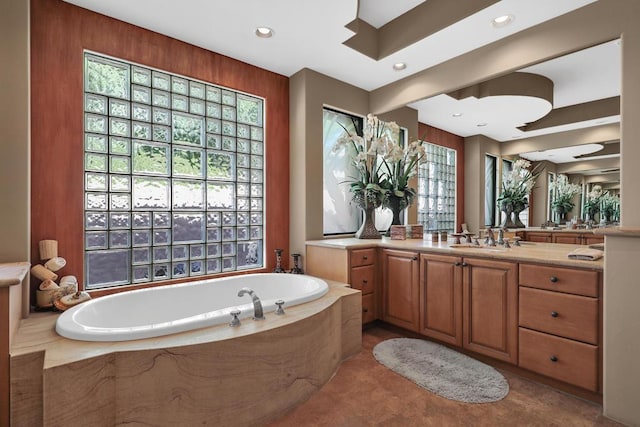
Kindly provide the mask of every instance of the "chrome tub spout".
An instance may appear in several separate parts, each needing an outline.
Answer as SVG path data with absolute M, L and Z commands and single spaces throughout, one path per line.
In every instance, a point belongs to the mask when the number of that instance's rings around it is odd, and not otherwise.
M 251 296 L 254 308 L 254 313 L 253 320 L 261 320 L 265 319 L 261 302 L 259 298 L 252 289 L 248 288 L 242 288 L 238 293 L 238 297 L 241 297 L 248 293 Z

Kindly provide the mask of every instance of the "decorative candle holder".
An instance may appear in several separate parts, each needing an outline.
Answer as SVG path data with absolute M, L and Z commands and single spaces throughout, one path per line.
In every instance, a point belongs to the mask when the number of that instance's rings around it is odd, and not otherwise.
M 275 249 L 274 251 L 276 255 L 276 266 L 274 270 L 272 271 L 275 273 L 283 273 L 287 272 L 281 267 L 281 264 L 283 249 Z
M 299 262 L 300 254 L 296 253 L 292 254 L 291 255 L 293 259 L 293 267 L 290 272 L 290 273 L 295 274 L 304 274 L 302 269 L 299 266 Z

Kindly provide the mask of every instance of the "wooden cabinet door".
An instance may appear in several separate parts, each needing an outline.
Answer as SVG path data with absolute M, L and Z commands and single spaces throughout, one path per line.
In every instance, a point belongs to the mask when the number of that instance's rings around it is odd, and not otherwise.
M 427 254 L 420 254 L 420 280 L 421 284 L 420 311 L 420 333 L 447 343 L 462 347 L 462 258 L 458 257 Z
M 576 244 L 582 244 L 582 239 L 581 235 L 577 234 L 570 234 L 554 233 L 553 238 L 553 243 Z
M 419 266 L 418 253 L 393 250 L 382 250 L 382 284 L 383 296 L 382 317 L 384 321 L 412 331 L 419 331 Z
M 552 238 L 551 233 L 545 232 L 528 232 L 530 231 L 526 232 L 526 240 L 528 241 L 535 242 L 550 243 L 552 242 Z
M 586 245 L 590 245 L 595 244 L 604 243 L 604 236 L 600 235 L 585 234 L 583 237 L 582 244 Z
M 465 258 L 463 264 L 463 347 L 469 350 L 512 363 L 517 363 L 518 301 L 517 263 Z

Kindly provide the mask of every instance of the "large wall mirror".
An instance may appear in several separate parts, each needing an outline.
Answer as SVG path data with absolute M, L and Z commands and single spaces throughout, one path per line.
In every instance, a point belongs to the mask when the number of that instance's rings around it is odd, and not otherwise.
M 598 45 L 528 67 L 498 78 L 410 104 L 419 111 L 419 121 L 465 137 L 487 142 L 487 154 L 510 160 L 519 157 L 545 164 L 544 172 L 538 178 L 528 219 L 529 225 L 537 226 L 546 221 L 558 222 L 561 218 L 551 205 L 554 199 L 554 183 L 566 176 L 570 182 L 580 186 L 580 192 L 573 198 L 575 206 L 564 219 L 592 220 L 599 224 L 604 219 L 613 222 L 619 219 L 621 51 L 620 40 L 612 41 Z M 599 192 L 613 199 L 608 200 L 618 203 L 616 213 L 595 212 L 593 206 L 586 203 Z M 599 207 L 604 207 L 604 198 L 599 200 Z

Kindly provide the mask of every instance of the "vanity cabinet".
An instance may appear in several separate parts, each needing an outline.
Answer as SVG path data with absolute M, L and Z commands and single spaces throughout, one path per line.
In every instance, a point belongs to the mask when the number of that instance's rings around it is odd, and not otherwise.
M 528 264 L 520 264 L 519 285 L 519 366 L 532 371 L 596 392 L 599 388 L 599 382 L 601 354 L 601 278 L 599 273 L 594 271 L 566 268 L 559 268 Z
M 422 290 L 420 298 L 420 334 L 460 347 L 462 347 L 462 257 L 430 254 L 422 253 L 420 257 L 420 289 Z
M 589 245 L 599 243 L 604 243 L 604 236 L 595 235 L 592 233 L 553 233 L 553 243 L 563 243 L 585 245 Z
M 389 250 L 384 250 L 382 256 L 382 290 L 383 304 L 382 319 L 387 322 L 471 351 L 512 363 L 517 363 L 517 338 L 518 330 L 517 307 L 517 263 L 470 258 Z
M 383 249 L 381 253 L 382 287 L 382 320 L 389 323 L 418 333 L 420 329 L 420 316 L 419 312 L 420 306 L 419 257 L 417 252 Z
M 604 243 L 604 235 L 584 234 L 583 237 L 582 243 L 583 245 L 602 244 Z
M 472 258 L 464 258 L 462 263 L 463 291 L 463 348 L 514 364 L 518 362 L 518 271 L 516 263 Z
M 535 242 L 548 243 L 552 243 L 552 234 L 549 232 L 535 232 L 527 231 L 526 234 L 526 240 L 528 241 Z
M 362 248 L 346 249 L 338 247 L 306 246 L 306 274 L 350 284 L 351 287 L 362 291 L 362 323 L 365 324 L 378 319 L 377 284 L 378 273 L 377 258 L 377 250 L 375 246 Z
M 553 233 L 552 243 L 575 244 L 582 245 L 582 237 L 580 234 L 570 233 Z
M 528 231 L 523 232 L 524 240 L 533 242 L 550 243 L 572 244 L 583 245 L 589 245 L 599 243 L 604 243 L 604 236 L 596 235 L 591 232 L 561 231 Z

